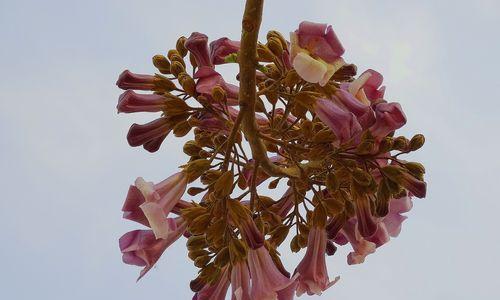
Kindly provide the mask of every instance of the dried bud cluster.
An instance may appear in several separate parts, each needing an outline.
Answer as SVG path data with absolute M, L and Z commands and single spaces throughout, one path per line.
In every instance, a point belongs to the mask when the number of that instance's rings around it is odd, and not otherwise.
M 190 134 L 194 137 L 184 144 L 183 151 L 188 157 L 180 172 L 157 184 L 139 180 L 130 188 L 123 210 L 126 218 L 152 228 L 128 233 L 119 240 L 125 262 L 145 267 L 141 276 L 153 266 L 168 246 L 183 235 L 187 238 L 188 255 L 200 272 L 190 285 L 197 299 L 224 299 L 230 284 L 234 299 L 293 299 L 294 294 L 320 294 L 339 279 L 329 280 L 324 257 L 335 254 L 337 247 L 350 243 L 353 249 L 347 258 L 349 264 L 362 263 L 367 255 L 399 234 L 404 213 L 410 210 L 412 197 L 426 197 L 425 168 L 420 163 L 401 160 L 400 156 L 417 150 L 424 145 L 424 135 L 418 134 L 409 139 L 394 133 L 406 123 L 406 118 L 399 104 L 385 100 L 381 74 L 369 69 L 356 78 L 356 66 L 346 63 L 342 57 L 344 50 L 331 26 L 303 21 L 288 41 L 277 31 L 269 31 L 266 42 L 257 44 L 256 87 L 255 114 L 248 116 L 237 86 L 228 83 L 215 69 L 217 64 L 236 63 L 241 59 L 240 42 L 223 38 L 210 43 L 204 34 L 194 32 L 189 38 L 179 37 L 174 49 L 153 57 L 153 64 L 162 75 L 140 75 L 124 71 L 116 84 L 127 91 L 121 96 L 117 107 L 119 112 L 161 112 L 154 121 L 143 125 L 133 124 L 127 136 L 130 146 L 142 146 L 151 153 L 157 151 L 170 132 L 179 138 Z M 305 256 L 291 276 L 281 262 L 278 248 L 286 242 L 294 253 L 306 248 Z M 272 198 L 261 195 L 262 190 L 275 188 L 286 186 L 286 192 L 281 198 Z M 256 130 L 248 132 L 241 123 L 244 118 L 251 118 Z M 200 196 L 201 201 L 183 201 L 181 197 Z M 137 94 L 131 90 L 151 91 L 151 94 Z M 252 153 L 247 153 L 245 143 L 249 143 Z M 264 156 L 254 149 L 264 148 Z

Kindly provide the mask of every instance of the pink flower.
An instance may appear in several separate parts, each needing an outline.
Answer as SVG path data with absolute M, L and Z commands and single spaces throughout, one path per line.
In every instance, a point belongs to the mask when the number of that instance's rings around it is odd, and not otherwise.
M 372 135 L 380 140 L 385 137 L 390 133 L 400 128 L 406 124 L 406 117 L 399 103 L 380 103 L 375 106 L 376 120 L 375 124 L 370 128 Z
M 219 280 L 215 283 L 211 285 L 207 284 L 199 291 L 194 295 L 193 300 L 225 300 L 226 294 L 230 284 L 228 276 L 228 267 L 224 267 L 221 273 Z
M 123 254 L 123 263 L 140 266 L 144 266 L 144 268 L 140 273 L 138 280 L 142 278 L 155 264 L 166 249 L 180 237 L 184 232 L 186 230 L 187 224 L 181 217 L 174 219 L 168 219 L 167 223 L 170 228 L 169 235 L 164 238 L 166 239 L 155 239 L 154 233 L 150 230 L 134 230 L 123 235 L 119 240 L 120 249 Z
M 155 77 L 151 75 L 136 74 L 129 71 L 130 70 L 124 70 L 120 75 L 116 85 L 120 88 L 125 90 L 129 89 L 142 90 L 155 90 Z
M 293 66 L 299 75 L 305 80 L 312 83 L 318 83 L 323 86 L 327 83 L 333 74 L 345 64 L 341 56 L 343 55 L 344 49 L 335 34 L 332 27 L 326 24 L 315 23 L 304 21 L 299 25 L 299 29 L 291 34 L 291 59 Z
M 330 282 L 326 265 L 325 256 L 327 240 L 327 234 L 324 228 L 314 227 L 309 231 L 307 250 L 305 256 L 296 268 L 296 273 L 299 274 L 298 279 L 297 296 L 302 296 L 306 291 L 308 295 L 321 295 L 321 293 L 336 283 L 339 279 L 339 276 Z
M 191 53 L 195 58 L 198 67 L 213 67 L 209 56 L 208 41 L 208 37 L 204 34 L 196 32 L 193 32 L 189 38 L 185 41 L 185 46 Z
M 162 96 L 157 94 L 138 94 L 131 90 L 127 90 L 121 95 L 120 95 L 117 107 L 118 112 L 124 113 L 147 112 L 159 112 L 164 110 L 165 106 L 166 99 Z
M 412 201 L 410 196 L 404 196 L 404 197 L 393 199 L 389 202 L 389 213 L 384 217 L 382 221 L 387 229 L 388 233 L 391 237 L 397 237 L 401 231 L 402 223 L 408 218 L 402 214 L 410 211 L 413 205 Z
M 217 72 L 213 69 L 208 67 L 202 67 L 195 73 L 194 78 L 198 78 L 196 85 L 196 91 L 210 99 L 211 99 L 212 90 L 217 86 L 220 86 L 226 92 L 228 105 L 238 105 L 238 101 L 239 87 L 232 84 L 226 83 L 222 76 Z
M 231 54 L 239 52 L 240 46 L 240 42 L 231 40 L 226 37 L 224 37 L 210 43 L 210 56 L 212 64 L 217 65 L 226 63 L 225 57 Z
M 130 146 L 135 147 L 143 145 L 144 149 L 150 152 L 156 152 L 159 148 L 164 140 L 171 130 L 169 122 L 167 118 L 162 117 L 148 123 L 140 125 L 135 123 L 131 126 L 127 135 L 127 140 Z
M 331 129 L 336 136 L 338 144 L 342 144 L 348 141 L 357 135 L 362 131 L 362 128 L 354 114 L 350 112 L 345 111 L 337 105 L 328 99 L 317 99 L 315 106 L 315 112 L 320 120 Z
M 375 115 L 370 105 L 367 105 L 361 102 L 352 95 L 346 91 L 339 88 L 332 99 L 336 104 L 355 115 L 362 128 L 365 129 L 371 126 L 375 123 Z
M 159 183 L 155 185 L 153 183 L 144 181 L 141 177 L 137 178 L 134 186 L 130 186 L 125 203 L 122 209 L 124 212 L 124 218 L 132 220 L 151 227 L 154 233 L 157 238 L 164 238 L 170 234 L 170 227 L 167 221 L 167 216 L 179 202 L 187 187 L 187 177 L 185 172 L 178 172 Z
M 278 292 L 282 291 L 294 283 L 295 278 L 290 279 L 283 275 L 278 269 L 272 259 L 267 249 L 262 245 L 259 249 L 250 249 L 248 252 L 248 263 L 252 280 L 252 285 L 250 295 L 250 299 L 269 300 L 275 300 L 278 296 Z
M 357 222 L 357 228 L 361 235 L 365 238 L 372 236 L 377 230 L 378 225 L 375 221 L 372 215 L 370 206 L 369 199 L 365 197 L 357 197 L 355 200 L 356 206 L 355 206 Z
M 250 297 L 250 275 L 248 267 L 246 261 L 241 261 L 234 264 L 231 274 L 232 300 L 253 300 Z
M 383 80 L 383 76 L 379 73 L 373 70 L 369 69 L 362 74 L 355 80 L 352 83 L 348 84 L 348 89 L 351 94 L 355 96 L 361 101 L 366 104 L 369 104 L 374 101 L 383 98 L 385 93 L 385 86 L 381 87 Z
M 357 228 L 357 222 L 355 218 L 350 218 L 352 219 L 348 220 L 341 231 L 341 232 L 352 246 L 353 252 L 349 253 L 347 259 L 348 264 L 350 265 L 363 263 L 367 255 L 375 252 L 376 247 L 375 243 L 368 241 L 362 237 Z

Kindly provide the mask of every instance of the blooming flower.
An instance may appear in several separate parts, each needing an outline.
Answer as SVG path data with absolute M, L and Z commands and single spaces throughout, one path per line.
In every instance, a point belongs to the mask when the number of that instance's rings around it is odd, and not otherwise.
M 187 225 L 182 218 L 179 217 L 175 219 L 168 219 L 167 223 L 170 229 L 168 235 L 163 239 L 156 239 L 154 233 L 150 230 L 137 230 L 131 231 L 123 235 L 119 240 L 120 249 L 123 254 L 123 262 L 125 263 L 144 267 L 140 274 L 138 280 L 142 278 L 155 264 L 166 249 L 182 235 L 186 229 Z
M 363 73 L 355 80 L 352 83 L 348 84 L 348 90 L 351 94 L 355 96 L 362 102 L 369 105 L 372 102 L 378 99 L 383 99 L 385 92 L 385 86 L 381 86 L 383 81 L 383 77 L 381 74 L 374 70 L 369 69 Z
M 293 66 L 297 72 L 304 80 L 314 83 L 318 83 L 323 86 L 327 83 L 333 74 L 345 64 L 344 60 L 341 57 L 344 52 L 344 49 L 334 32 L 332 26 L 326 24 L 322 24 L 304 21 L 299 25 L 299 29 L 291 33 L 291 58 Z
M 401 214 L 410 211 L 413 205 L 412 201 L 410 196 L 404 196 L 404 197 L 393 199 L 389 202 L 389 211 L 387 215 L 383 218 L 383 222 L 388 232 L 391 237 L 397 237 L 401 231 L 403 221 L 407 219 L 407 217 Z
M 320 120 L 331 129 L 336 136 L 338 144 L 342 144 L 348 141 L 354 137 L 362 131 L 362 128 L 357 119 L 355 115 L 351 112 L 344 111 L 344 110 L 330 100 L 328 99 L 318 99 L 314 106 L 314 110 Z
M 154 94 L 138 94 L 131 90 L 127 90 L 121 95 L 120 95 L 117 107 L 118 112 L 126 113 L 145 112 L 158 112 L 163 111 L 165 107 L 165 103 L 166 99 L 162 95 Z
M 212 64 L 217 65 L 226 63 L 225 57 L 231 54 L 239 52 L 241 42 L 231 40 L 225 37 L 224 37 L 210 43 L 210 57 Z
M 278 270 L 267 249 L 262 245 L 259 249 L 250 249 L 248 252 L 248 263 L 252 280 L 252 285 L 250 294 L 251 299 L 268 300 L 275 300 L 278 296 L 278 292 L 283 290 L 295 282 L 295 278 L 290 279 L 285 276 Z
M 375 124 L 370 128 L 370 130 L 373 136 L 379 139 L 386 137 L 390 133 L 400 128 L 406 124 L 406 117 L 399 103 L 380 103 L 375 106 L 376 120 Z
M 375 115 L 370 105 L 365 104 L 360 101 L 348 92 L 342 89 L 338 89 L 332 99 L 336 104 L 355 115 L 359 123 L 363 129 L 365 129 L 371 126 L 375 123 Z
M 145 149 L 150 152 L 156 152 L 159 148 L 164 140 L 171 130 L 170 123 L 166 117 L 162 117 L 145 124 L 132 124 L 127 135 L 127 140 L 130 146 L 134 147 L 141 146 Z
M 341 232 L 351 245 L 353 249 L 353 252 L 349 253 L 347 259 L 348 264 L 351 265 L 363 263 L 367 255 L 375 252 L 376 247 L 375 243 L 369 241 L 363 238 L 359 232 L 357 228 L 357 222 L 355 218 L 351 218 L 351 219 L 347 221 L 341 231 Z
M 170 227 L 167 221 L 167 216 L 177 204 L 184 193 L 187 185 L 187 177 L 185 172 L 178 172 L 159 183 L 155 185 L 153 183 L 144 181 L 141 177 L 137 178 L 134 186 L 130 186 L 125 203 L 122 209 L 124 212 L 124 218 L 132 220 L 151 227 L 154 233 L 157 238 L 165 238 L 170 233 Z
M 297 297 L 307 292 L 308 295 L 320 295 L 324 291 L 335 284 L 340 279 L 337 277 L 332 281 L 329 280 L 325 259 L 326 246 L 327 242 L 327 234 L 324 228 L 314 227 L 309 231 L 307 250 L 305 256 L 296 268 L 296 273 L 299 274 L 298 278 Z

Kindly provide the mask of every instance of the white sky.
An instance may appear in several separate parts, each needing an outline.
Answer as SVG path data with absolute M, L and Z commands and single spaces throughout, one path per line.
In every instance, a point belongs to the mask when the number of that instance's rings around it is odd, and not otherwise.
M 68 1 L 0 0 L 0 179 L 2 190 L 0 201 L 0 255 L 3 259 L 0 277 L 0 298 L 5 299 L 133 299 L 155 297 L 166 299 L 192 299 L 187 283 L 196 274 L 181 242 L 168 249 L 156 268 L 138 283 L 134 283 L 140 269 L 122 263 L 117 240 L 125 231 L 140 227 L 121 219 L 120 209 L 130 183 L 138 176 L 157 181 L 170 175 L 186 159 L 180 150 L 181 141 L 169 138 L 158 154 L 151 155 L 141 149 L 128 147 L 125 136 L 131 123 L 151 120 L 151 115 L 116 115 L 115 106 L 120 92 L 114 84 L 119 73 L 126 68 L 139 72 L 154 72 L 149 57 L 173 47 L 178 36 L 201 30 L 213 39 L 223 36 L 238 39 L 243 1 L 150 1 L 108 0 Z M 402 133 L 425 133 L 428 142 L 422 151 L 407 158 L 423 162 L 427 166 L 428 199 L 417 200 L 403 228 L 402 234 L 358 266 L 346 266 L 346 248 L 328 260 L 330 276 L 341 275 L 341 281 L 317 299 L 345 300 L 370 298 L 387 300 L 499 299 L 498 278 L 500 244 L 498 230 L 500 202 L 496 190 L 500 160 L 496 155 L 500 145 L 498 137 L 500 107 L 496 90 L 500 85 L 498 70 L 500 66 L 500 2 L 494 0 L 472 1 L 344 1 L 273 1 L 266 3 L 263 30 L 276 29 L 284 33 L 294 30 L 302 20 L 331 23 L 347 50 L 345 60 L 357 64 L 361 71 L 369 67 L 384 73 L 388 99 L 401 102 L 409 120 Z M 301 255 L 284 259 L 290 270 L 301 259 Z

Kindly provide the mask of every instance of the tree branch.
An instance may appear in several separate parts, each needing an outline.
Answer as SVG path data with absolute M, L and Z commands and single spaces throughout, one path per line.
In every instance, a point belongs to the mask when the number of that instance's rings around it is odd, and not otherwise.
M 267 150 L 265 145 L 258 135 L 258 126 L 255 120 L 256 84 L 257 47 L 258 35 L 262 19 L 263 4 L 264 0 L 247 0 L 242 22 L 242 26 L 241 47 L 238 55 L 240 72 L 240 82 L 239 97 L 240 115 L 242 115 L 242 126 L 243 132 L 251 147 L 253 158 L 258 161 L 265 172 L 272 176 L 300 177 L 300 173 L 297 167 L 282 168 L 272 163 L 267 156 Z

